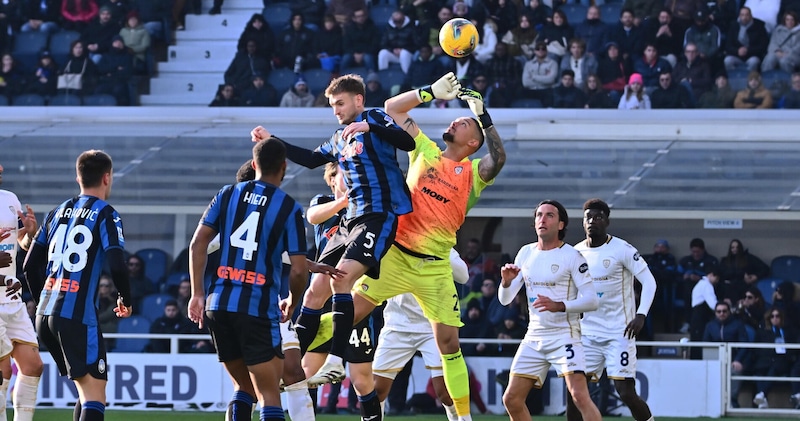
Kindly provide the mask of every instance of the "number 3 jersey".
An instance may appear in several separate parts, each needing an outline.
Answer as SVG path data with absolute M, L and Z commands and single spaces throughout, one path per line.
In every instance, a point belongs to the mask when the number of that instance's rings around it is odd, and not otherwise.
M 91 326 L 96 324 L 95 298 L 107 251 L 113 248 L 124 248 L 123 228 L 120 216 L 107 202 L 95 196 L 81 195 L 68 200 L 49 213 L 36 235 L 35 242 L 47 249 L 46 280 L 40 296 L 37 315 L 59 316 L 65 318 L 79 321 Z
M 200 222 L 218 232 L 220 236 L 220 265 L 215 271 L 208 294 L 205 310 L 235 312 L 279 321 L 278 297 L 281 289 L 282 254 L 285 250 L 290 255 L 306 255 L 305 228 L 302 207 L 292 198 L 276 186 L 261 181 L 253 180 L 223 187 L 212 200 Z

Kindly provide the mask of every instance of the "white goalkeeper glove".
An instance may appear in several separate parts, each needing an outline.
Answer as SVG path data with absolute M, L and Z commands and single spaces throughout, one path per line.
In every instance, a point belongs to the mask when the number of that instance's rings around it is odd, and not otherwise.
M 493 125 L 491 118 L 485 108 L 482 96 L 480 93 L 472 89 L 462 88 L 459 92 L 459 98 L 467 103 L 470 109 L 478 119 L 483 129 L 487 129 Z
M 417 95 L 420 101 L 424 103 L 430 102 L 434 99 L 438 99 L 451 100 L 457 98 L 461 85 L 453 72 L 449 72 L 440 78 L 431 85 L 425 86 L 417 90 Z

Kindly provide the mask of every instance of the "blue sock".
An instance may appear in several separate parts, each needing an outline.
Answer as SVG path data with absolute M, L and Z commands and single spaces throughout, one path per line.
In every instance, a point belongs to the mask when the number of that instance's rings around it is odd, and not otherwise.
M 233 421 L 248 421 L 251 419 L 252 409 L 252 405 L 256 399 L 244 391 L 235 391 L 226 411 L 226 419 Z
M 376 391 L 373 390 L 372 392 L 363 396 L 357 396 L 360 403 L 360 407 L 362 419 L 368 419 L 376 421 L 380 421 L 382 412 L 380 406 L 380 402 L 377 397 Z
M 85 421 L 99 421 L 104 419 L 105 404 L 97 401 L 88 401 L 82 404 L 82 408 L 80 416 L 80 420 Z
M 295 324 L 295 330 L 298 336 L 301 348 L 301 353 L 305 353 L 310 345 L 313 341 L 316 335 L 320 325 L 320 318 L 322 314 L 322 309 L 313 309 L 303 306 Z
M 283 409 L 281 407 L 267 406 L 261 408 L 260 415 L 260 421 L 281 421 L 285 420 Z

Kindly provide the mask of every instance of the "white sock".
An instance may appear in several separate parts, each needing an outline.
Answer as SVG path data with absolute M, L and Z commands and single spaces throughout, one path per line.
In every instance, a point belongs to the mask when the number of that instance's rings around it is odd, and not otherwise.
M 386 404 L 385 400 L 380 402 L 381 410 L 381 419 L 384 419 L 385 417 L 385 404 Z
M 14 406 L 14 421 L 32 421 L 34 416 L 37 393 L 40 378 L 28 376 L 18 373 L 12 397 Z
M 646 421 L 654 421 L 654 416 L 652 416 Z
M 307 420 L 311 421 L 315 420 L 314 406 L 311 398 L 309 394 L 306 380 L 287 386 L 284 389 L 287 395 L 288 409 L 289 417 L 293 420 Z
M 457 419 L 460 421 L 472 421 L 471 414 L 467 414 L 469 415 L 464 415 Z
M 326 360 L 326 363 L 329 363 L 343 365 L 343 361 L 342 357 L 337 356 L 329 354 Z
M 447 405 L 443 404 L 448 420 L 449 421 L 459 421 L 459 419 L 455 409 L 455 405 Z
M 7 421 L 6 408 L 7 394 L 9 386 L 10 380 L 4 378 L 1 386 L 0 384 L 0 421 Z

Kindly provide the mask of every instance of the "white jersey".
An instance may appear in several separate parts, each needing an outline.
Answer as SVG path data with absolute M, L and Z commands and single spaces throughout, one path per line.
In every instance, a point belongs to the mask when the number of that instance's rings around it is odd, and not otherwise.
M 17 212 L 21 210 L 21 205 L 16 195 L 10 191 L 0 190 L 0 229 L 7 228 L 12 229 L 9 236 L 0 242 L 0 251 L 4 251 L 10 254 L 12 258 L 12 264 L 8 267 L 0 268 L 0 275 L 16 277 L 17 268 L 16 261 L 16 257 L 18 244 L 17 240 L 19 225 L 19 218 Z M 18 299 L 12 300 L 5 293 L 6 288 L 4 283 L 0 282 L 0 304 L 17 303 L 22 302 Z
M 599 305 L 597 311 L 587 312 L 581 321 L 582 334 L 611 338 L 622 337 L 626 327 L 635 317 L 637 309 L 634 290 L 634 277 L 643 271 L 648 269 L 647 264 L 636 249 L 626 241 L 609 235 L 606 243 L 598 247 L 589 247 L 585 239 L 574 247 L 583 255 L 589 265 L 589 269 L 599 300 Z
M 433 334 L 430 322 L 424 315 L 420 305 L 411 293 L 406 293 L 389 298 L 383 312 L 384 318 L 384 325 L 382 329 L 386 329 L 399 332 L 426 333 Z
M 558 312 L 540 311 L 532 306 L 538 295 L 546 296 L 555 301 L 567 302 L 578 299 L 578 289 L 591 282 L 586 261 L 572 246 L 565 244 L 558 248 L 544 251 L 538 250 L 536 242 L 522 247 L 516 256 L 514 264 L 521 268 L 521 278 L 524 283 L 528 299 L 529 322 L 525 340 L 536 340 L 566 338 L 581 339 L 580 313 L 574 312 Z M 511 294 L 516 294 L 522 283 L 518 278 L 514 280 L 509 288 Z

